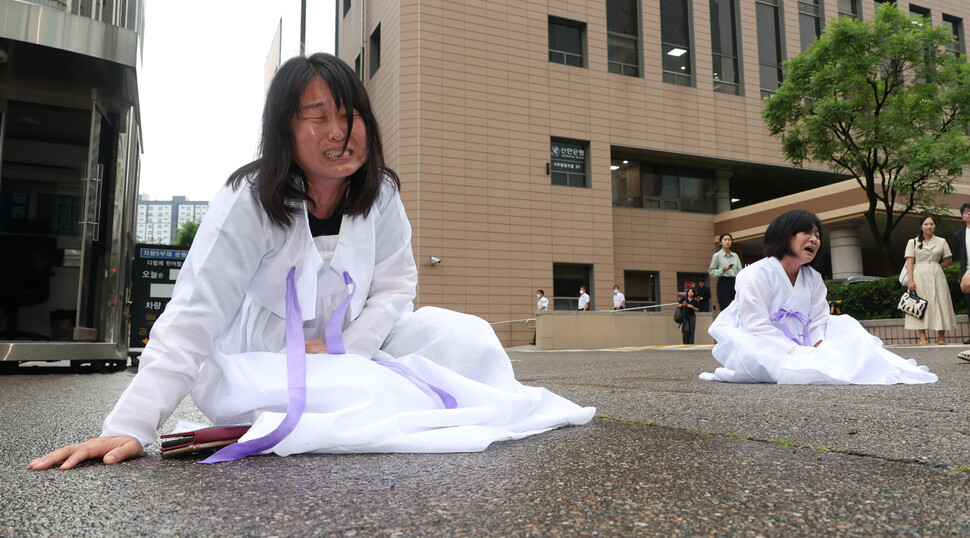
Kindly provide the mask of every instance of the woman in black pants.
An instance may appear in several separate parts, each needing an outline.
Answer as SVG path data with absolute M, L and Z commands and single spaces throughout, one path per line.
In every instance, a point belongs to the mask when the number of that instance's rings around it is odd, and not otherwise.
M 683 344 L 691 346 L 694 342 L 694 338 L 696 323 L 696 313 L 700 308 L 700 301 L 696 296 L 693 288 L 689 288 L 686 295 L 678 306 L 684 310 L 681 328 L 683 337 Z
M 722 248 L 713 254 L 709 270 L 709 276 L 718 279 L 717 286 L 717 294 L 718 304 L 721 311 L 725 310 L 735 298 L 735 278 L 742 267 L 739 255 L 730 250 L 734 239 L 728 232 L 719 237 L 719 244 Z

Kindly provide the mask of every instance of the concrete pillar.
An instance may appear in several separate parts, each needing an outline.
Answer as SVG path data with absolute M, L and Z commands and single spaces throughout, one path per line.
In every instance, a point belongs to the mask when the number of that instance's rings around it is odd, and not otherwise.
M 714 176 L 716 181 L 716 213 L 723 213 L 731 210 L 730 182 L 733 172 L 728 170 L 715 170 Z
M 826 239 L 830 246 L 830 251 L 833 279 L 844 279 L 850 276 L 863 275 L 862 249 L 860 235 L 860 221 L 849 221 L 841 223 L 826 225 Z

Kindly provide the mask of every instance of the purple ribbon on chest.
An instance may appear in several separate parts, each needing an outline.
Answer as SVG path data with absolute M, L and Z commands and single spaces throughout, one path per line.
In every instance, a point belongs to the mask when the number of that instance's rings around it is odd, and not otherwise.
M 770 320 L 777 323 L 782 331 L 786 336 L 797 344 L 807 346 L 812 346 L 809 336 L 808 331 L 808 325 L 812 320 L 798 311 L 792 311 L 782 308 L 770 316 Z M 802 324 L 802 337 L 801 341 L 795 338 L 785 320 L 787 318 L 792 318 Z

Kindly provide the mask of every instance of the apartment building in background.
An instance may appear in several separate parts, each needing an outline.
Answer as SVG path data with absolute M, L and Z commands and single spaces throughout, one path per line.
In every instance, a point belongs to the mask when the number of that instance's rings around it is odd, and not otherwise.
M 356 69 L 368 89 L 382 129 L 388 163 L 401 175 L 403 199 L 413 228 L 413 250 L 420 270 L 416 306 L 435 305 L 480 315 L 492 323 L 533 317 L 536 289 L 544 289 L 555 310 L 575 309 L 580 285 L 589 289 L 593 309 L 610 309 L 614 283 L 625 293 L 628 307 L 672 303 L 686 282 L 705 278 L 718 234 L 729 232 L 747 262 L 761 258 L 762 234 L 773 217 L 795 207 L 820 215 L 827 230 L 819 267 L 826 278 L 882 274 L 882 266 L 862 216 L 867 200 L 854 179 L 811 164 L 799 169 L 788 164 L 761 120 L 762 100 L 779 86 L 782 62 L 805 50 L 833 17 L 872 18 L 878 2 L 870 0 L 607 0 L 482 2 L 467 0 L 415 1 L 337 0 L 336 54 Z M 970 3 L 952 0 L 922 0 L 917 4 L 899 4 L 951 29 L 958 39 L 953 53 L 965 54 L 964 22 L 970 17 Z M 507 344 L 526 343 L 533 333 L 522 324 L 496 330 Z M 970 183 L 965 176 L 957 182 L 953 205 L 970 198 Z M 899 248 L 919 227 L 915 222 L 898 233 Z
M 158 200 L 151 200 L 146 194 L 140 194 L 138 203 L 136 224 L 136 236 L 138 243 L 161 244 L 174 244 L 182 227 L 188 222 L 201 222 L 208 208 L 209 203 L 204 201 L 189 201 L 183 196 L 173 196 L 170 201 Z

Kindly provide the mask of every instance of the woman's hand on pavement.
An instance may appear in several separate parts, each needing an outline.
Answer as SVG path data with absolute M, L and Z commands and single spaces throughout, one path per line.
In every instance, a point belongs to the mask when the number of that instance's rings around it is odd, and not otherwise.
M 33 470 L 42 470 L 50 468 L 59 462 L 63 462 L 59 468 L 64 470 L 73 468 L 79 463 L 87 459 L 102 458 L 103 464 L 114 464 L 139 455 L 143 452 L 142 444 L 134 438 L 129 436 L 116 436 L 94 438 L 80 444 L 72 445 L 61 448 L 30 462 L 28 467 Z

